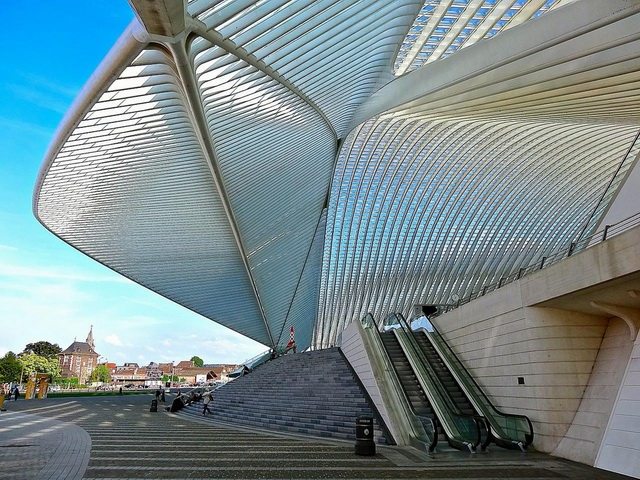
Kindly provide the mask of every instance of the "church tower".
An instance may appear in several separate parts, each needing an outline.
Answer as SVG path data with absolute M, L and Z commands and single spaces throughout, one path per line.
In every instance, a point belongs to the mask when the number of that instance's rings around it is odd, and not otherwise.
M 93 326 L 91 325 L 90 331 L 86 339 L 86 343 L 93 349 L 95 350 L 95 345 L 92 330 Z

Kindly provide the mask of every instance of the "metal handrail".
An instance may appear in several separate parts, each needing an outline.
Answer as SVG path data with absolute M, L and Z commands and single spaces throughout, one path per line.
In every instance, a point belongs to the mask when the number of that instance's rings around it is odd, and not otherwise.
M 229 378 L 235 378 L 241 376 L 243 372 L 250 371 L 263 364 L 270 360 L 272 358 L 271 355 L 272 350 L 270 349 L 246 360 L 237 366 L 238 367 L 229 374 Z
M 438 437 L 437 426 L 433 418 L 423 416 L 418 414 L 413 407 L 395 370 L 382 341 L 380 332 L 376 326 L 372 313 L 368 313 L 361 321 L 361 325 L 363 329 L 372 331 L 375 345 L 384 363 L 388 365 L 385 369 L 390 378 L 391 387 L 397 392 L 402 399 L 402 404 L 420 423 L 427 437 L 427 442 L 418 437 L 422 434 L 418 431 L 412 433 L 418 434 L 414 441 L 426 444 L 428 452 L 433 452 L 438 442 Z
M 396 319 L 402 328 L 404 336 L 396 334 L 424 391 L 437 414 L 440 422 L 447 434 L 447 438 L 451 446 L 455 448 L 467 448 L 471 452 L 475 452 L 476 448 L 481 442 L 481 434 L 478 416 L 462 414 L 433 369 L 415 339 L 408 324 L 402 314 L 397 313 L 390 316 Z
M 421 327 L 414 331 L 424 333 L 451 372 L 466 395 L 473 404 L 475 409 L 488 419 L 488 423 L 491 427 L 494 441 L 501 446 L 509 447 L 516 446 L 524 451 L 533 441 L 534 435 L 532 423 L 527 416 L 516 414 L 507 414 L 496 408 L 437 329 L 426 317 L 421 317 L 428 323 L 432 330 Z
M 568 246 L 559 251 L 543 257 L 535 262 L 519 269 L 519 270 L 499 279 L 498 281 L 484 286 L 479 290 L 475 291 L 451 304 L 438 305 L 437 312 L 432 315 L 432 317 L 437 316 L 452 310 L 471 301 L 534 272 L 546 268 L 559 262 L 564 259 L 594 246 L 639 225 L 640 225 L 640 212 L 633 215 L 611 225 L 605 225 L 604 229 L 593 234 L 575 241 Z

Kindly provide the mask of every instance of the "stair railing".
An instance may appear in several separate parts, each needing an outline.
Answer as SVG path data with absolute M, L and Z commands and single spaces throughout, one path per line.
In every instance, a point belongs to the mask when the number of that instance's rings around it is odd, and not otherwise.
M 527 416 L 505 413 L 496 408 L 483 391 L 449 345 L 431 322 L 425 317 L 419 317 L 427 322 L 428 328 L 420 327 L 414 331 L 424 333 L 477 411 L 487 418 L 495 443 L 504 447 L 517 447 L 524 451 L 533 441 L 534 436 L 532 423 Z
M 246 373 L 248 373 L 257 367 L 263 364 L 272 359 L 272 350 L 270 349 L 248 359 L 243 362 L 233 371 L 227 376 L 230 378 L 235 378 L 241 376 Z
M 389 413 L 393 416 L 397 427 L 407 436 L 409 444 L 421 450 L 426 449 L 429 453 L 435 450 L 438 440 L 437 426 L 433 418 L 418 415 L 415 411 L 398 376 L 385 348 L 372 315 L 369 313 L 357 324 L 371 362 L 375 377 L 381 376 L 384 380 L 384 385 L 389 386 L 388 391 L 381 388 L 381 392 L 388 404 Z
M 390 316 L 402 327 L 393 331 L 396 336 L 412 367 L 425 394 L 428 398 L 442 426 L 446 433 L 449 444 L 455 448 L 466 449 L 473 453 L 481 442 L 481 432 L 479 420 L 476 416 L 462 414 L 431 366 L 428 360 L 417 343 L 407 322 L 401 314 L 397 313 Z

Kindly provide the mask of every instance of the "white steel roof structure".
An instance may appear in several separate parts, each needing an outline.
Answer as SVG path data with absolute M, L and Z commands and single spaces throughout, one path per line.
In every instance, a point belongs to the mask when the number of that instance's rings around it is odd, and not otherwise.
M 131 0 L 137 17 L 90 80 L 53 140 L 36 186 L 33 209 L 38 219 L 56 235 L 91 257 L 139 283 L 223 325 L 270 346 L 287 343 L 289 326 L 295 326 L 298 346 L 331 346 L 347 323 L 371 311 L 377 317 L 393 312 L 408 313 L 415 303 L 446 303 L 452 294 L 464 295 L 594 230 L 639 155 L 640 1 L 469 0 L 385 1 L 343 0 L 191 1 Z

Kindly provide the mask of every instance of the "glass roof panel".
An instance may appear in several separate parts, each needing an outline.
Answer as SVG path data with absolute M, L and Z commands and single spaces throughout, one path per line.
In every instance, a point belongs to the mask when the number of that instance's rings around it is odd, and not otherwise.
M 569 244 L 578 235 L 603 195 L 612 189 L 607 185 L 618 169 L 626 171 L 631 163 L 623 161 L 637 134 L 637 126 L 530 121 L 448 119 L 383 116 L 365 123 L 350 135 L 340 153 L 329 206 L 323 265 L 320 312 L 317 335 L 318 344 L 325 347 L 335 343 L 337 334 L 351 321 L 371 312 L 377 319 L 394 312 L 409 314 L 415 303 L 449 303 L 453 293 L 462 297 Z
M 471 0 L 463 2 L 446 0 L 426 0 L 410 31 L 413 35 L 407 35 L 401 45 L 394 63 L 394 71 L 397 76 L 416 69 L 426 64 L 448 56 L 460 49 L 471 45 L 484 38 L 490 38 L 501 31 L 543 14 L 559 5 L 561 0 Z M 430 48 L 435 43 L 437 48 Z M 417 36 L 413 32 L 420 32 Z
M 293 84 L 321 109 L 330 120 L 338 137 L 344 137 L 355 109 L 387 79 L 388 70 L 398 43 L 407 34 L 409 19 L 415 17 L 421 4 L 418 0 L 405 0 L 384 3 L 353 1 L 336 2 L 332 0 L 307 0 L 289 1 L 279 0 L 266 2 L 233 2 L 219 5 L 212 1 L 207 9 L 204 2 L 193 2 L 187 9 L 207 26 L 271 67 Z

